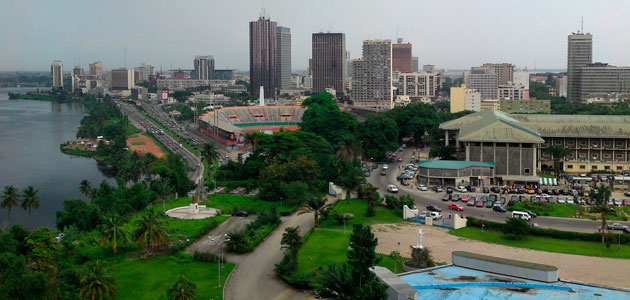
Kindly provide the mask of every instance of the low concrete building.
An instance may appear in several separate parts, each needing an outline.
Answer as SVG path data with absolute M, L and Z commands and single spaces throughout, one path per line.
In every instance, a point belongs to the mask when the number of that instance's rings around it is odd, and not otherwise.
M 495 170 L 496 164 L 491 162 L 471 161 L 430 160 L 425 160 L 418 163 L 419 168 L 417 174 L 417 179 L 419 184 L 448 186 L 463 185 L 467 185 L 471 184 L 475 186 L 482 186 L 494 183 Z
M 544 282 L 558 282 L 558 268 L 554 266 L 540 264 L 485 255 L 462 251 L 452 251 L 452 261 L 454 265 L 467 268 L 488 272 Z
M 551 113 L 551 100 L 538 100 L 534 99 L 532 100 L 500 100 L 500 110 L 504 112 L 511 113 L 544 113 L 548 114 Z
M 388 296 L 387 299 L 390 300 L 417 300 L 417 290 L 410 285 L 388 269 L 384 267 L 376 266 L 372 269 L 377 278 L 388 287 L 386 291 Z

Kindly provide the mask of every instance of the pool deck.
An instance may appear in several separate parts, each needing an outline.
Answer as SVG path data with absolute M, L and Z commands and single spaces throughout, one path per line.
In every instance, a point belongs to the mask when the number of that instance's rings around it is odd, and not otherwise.
M 553 283 L 547 283 L 485 272 L 451 265 L 426 271 L 404 273 L 399 276 L 418 291 L 418 299 L 437 299 L 444 300 L 467 299 L 500 299 L 519 300 L 542 299 L 567 299 L 630 300 L 630 291 L 600 287 L 561 281 Z

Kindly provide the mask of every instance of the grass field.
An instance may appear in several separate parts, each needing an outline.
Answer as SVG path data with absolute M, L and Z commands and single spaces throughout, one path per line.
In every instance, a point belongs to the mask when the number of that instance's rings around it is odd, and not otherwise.
M 288 201 L 284 201 L 283 204 L 282 209 L 280 209 L 280 202 L 274 202 L 264 201 L 252 196 L 246 196 L 226 194 L 214 194 L 208 196 L 208 201 L 205 205 L 222 210 L 224 214 L 231 214 L 233 207 L 236 207 L 237 210 L 245 210 L 251 213 L 255 213 L 264 210 L 270 210 L 275 207 L 280 212 L 290 212 L 296 209 L 296 205 L 291 203 Z
M 486 230 L 482 233 L 480 228 L 466 227 L 456 230 L 451 230 L 449 233 L 457 236 L 485 242 L 530 249 L 552 252 L 590 256 L 630 259 L 630 245 L 622 245 L 619 252 L 617 244 L 612 244 L 608 251 L 602 243 L 594 242 L 566 240 L 532 236 L 527 236 L 524 240 L 518 241 L 511 240 L 504 238 L 501 232 L 490 230 Z
M 566 217 L 578 216 L 582 215 L 586 212 L 586 208 L 582 206 L 573 204 L 565 204 L 543 203 L 517 202 L 512 206 L 508 207 L 508 210 L 513 211 L 526 210 L 530 210 L 541 216 Z
M 118 291 L 117 299 L 121 300 L 154 299 L 167 299 L 166 294 L 167 290 L 172 287 L 178 276 L 184 275 L 191 281 L 197 285 L 197 299 L 222 299 L 223 286 L 227 277 L 234 268 L 235 264 L 225 264 L 225 268 L 221 270 L 221 287 L 218 287 L 218 268 L 217 263 L 195 261 L 187 254 L 178 254 L 173 256 L 161 256 L 144 259 L 129 260 L 113 265 L 110 274 L 115 277 Z
M 338 201 L 333 208 L 337 213 L 350 213 L 354 215 L 352 219 L 346 222 L 346 228 L 352 230 L 352 224 L 358 224 L 369 225 L 385 223 L 397 223 L 402 221 L 402 216 L 396 216 L 395 212 L 382 206 L 375 207 L 376 217 L 366 217 L 365 213 L 367 209 L 367 202 L 362 200 L 348 200 Z M 343 224 L 337 224 L 336 220 L 329 218 L 321 223 L 320 227 L 322 228 L 343 229 Z
M 135 145 L 146 145 L 146 143 L 144 142 L 138 141 L 140 142 L 133 142 L 130 144 Z

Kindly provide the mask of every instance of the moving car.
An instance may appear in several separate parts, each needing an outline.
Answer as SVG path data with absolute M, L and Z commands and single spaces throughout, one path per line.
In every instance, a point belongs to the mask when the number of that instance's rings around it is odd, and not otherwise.
M 427 210 L 431 211 L 440 212 L 442 211 L 442 209 L 434 205 L 430 205 L 426 206 Z
M 232 216 L 239 217 L 246 217 L 248 216 L 248 212 L 243 210 L 239 211 L 237 211 L 232 214 Z
M 383 169 L 380 174 L 382 176 L 388 175 L 387 174 L 387 173 L 386 169 Z
M 453 210 L 462 211 L 464 210 L 464 207 L 462 206 L 460 206 L 456 204 L 453 203 L 448 206 L 449 208 L 449 209 Z
M 493 211 L 499 212 L 501 213 L 505 213 L 507 210 L 501 206 L 497 205 L 496 205 L 494 206 L 493 207 Z
M 612 230 L 623 230 L 624 228 L 628 228 L 628 226 L 618 223 L 607 224 L 607 229 Z
M 387 170 L 388 169 L 388 165 L 386 164 L 384 164 L 382 168 L 383 170 Z
M 423 191 L 427 191 L 427 187 L 424 185 L 418 185 L 418 190 Z
M 397 160 L 398 162 L 402 162 L 403 160 L 402 156 L 401 158 L 400 156 Z
M 525 220 L 525 221 L 529 221 L 531 218 L 531 217 L 527 212 L 519 211 L 513 211 L 512 214 L 512 218 L 519 218 Z
M 537 216 L 537 214 L 531 211 L 527 210 L 523 211 L 527 213 L 531 216 L 529 217 L 536 218 Z
M 391 184 L 387 186 L 387 188 L 389 192 L 393 193 L 397 193 L 398 192 L 398 188 L 395 185 Z

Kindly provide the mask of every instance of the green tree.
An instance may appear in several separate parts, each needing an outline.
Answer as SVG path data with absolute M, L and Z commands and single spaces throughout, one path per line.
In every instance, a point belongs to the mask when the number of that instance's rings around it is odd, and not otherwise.
M 136 245 L 143 245 L 150 249 L 154 249 L 167 243 L 168 243 L 168 235 L 164 224 L 164 220 L 160 219 L 152 207 L 149 207 L 146 214 L 145 213 L 141 219 L 135 221 L 136 228 L 133 234 Z
M 117 294 L 114 277 L 108 275 L 105 269 L 102 265 L 100 261 L 96 261 L 96 262 L 88 264 L 87 268 L 81 278 L 80 283 L 81 288 L 79 294 L 81 298 L 92 300 L 110 300 L 115 298 Z
M 401 256 L 399 252 L 397 251 L 392 251 L 389 255 L 389 256 L 393 261 L 394 259 L 394 264 L 395 268 L 394 273 L 397 273 L 397 265 L 398 265 L 401 258 Z
M 350 162 L 354 160 L 356 156 L 360 151 L 360 148 L 355 138 L 352 134 L 348 133 L 339 137 L 339 140 L 336 145 L 336 150 L 337 158 L 345 161 Z
M 298 260 L 298 256 L 299 250 L 302 245 L 302 240 L 299 234 L 299 227 L 287 227 L 282 237 L 281 242 L 282 248 L 287 250 L 293 263 L 295 269 L 297 269 Z
M 196 294 L 197 290 L 197 285 L 187 279 L 184 275 L 180 275 L 174 285 L 167 291 L 167 298 L 170 300 L 196 300 L 197 298 Z
M 456 148 L 452 146 L 437 146 L 431 148 L 429 155 L 430 158 L 439 158 L 443 160 L 455 160 L 455 156 L 457 152 Z
M 592 212 L 600 213 L 601 222 L 602 236 L 602 243 L 605 244 L 605 238 L 604 234 L 606 229 L 607 217 L 611 215 L 615 215 L 615 210 L 607 205 L 610 198 L 612 192 L 609 186 L 605 184 L 599 184 L 592 189 L 590 195 L 591 198 L 595 204 L 591 209 Z
M 314 217 L 314 227 L 318 227 L 318 221 L 319 217 L 325 209 L 330 205 L 325 203 L 327 202 L 325 198 L 321 198 L 318 196 L 309 195 L 308 198 L 304 204 L 304 206 L 300 209 L 298 214 L 313 213 Z
M 210 163 L 215 159 L 217 158 L 219 154 L 216 148 L 216 144 L 207 142 L 203 144 L 202 150 L 202 154 L 205 159 Z
M 5 186 L 3 192 L 2 196 L 3 198 L 2 202 L 0 202 L 0 207 L 1 207 L 8 210 L 8 224 L 10 224 L 10 217 L 12 209 L 15 208 L 19 207 L 18 190 L 12 185 L 8 185 L 10 186 Z
M 38 209 L 40 205 L 39 196 L 37 195 L 39 191 L 38 190 L 33 188 L 33 186 L 28 186 L 27 188 L 22 191 L 22 197 L 21 208 L 28 211 L 27 225 L 30 225 L 30 217 L 32 209 Z
M 166 201 L 168 197 L 174 193 L 174 190 L 171 184 L 171 182 L 169 178 L 160 178 L 151 182 L 151 189 L 157 194 L 158 198 L 158 199 L 162 199 L 163 212 L 166 212 Z
M 506 224 L 503 228 L 503 233 L 510 239 L 518 240 L 522 240 L 529 233 L 530 227 L 527 221 L 519 218 L 508 218 Z
M 353 280 L 351 275 L 351 271 L 347 263 L 340 265 L 332 263 L 322 275 L 321 283 L 322 287 L 319 291 L 321 296 L 328 298 L 346 300 L 352 299 L 352 298 L 356 291 L 356 285 Z
M 84 195 L 90 199 L 91 201 L 93 198 L 95 193 L 94 189 L 93 189 L 90 181 L 86 179 L 85 179 L 80 182 L 79 189 L 80 193 Z
M 564 147 L 565 146 L 559 145 L 549 145 L 545 152 L 549 153 L 552 157 L 554 166 L 554 171 L 556 178 L 559 177 L 560 171 L 560 162 L 564 160 L 566 157 L 570 157 L 572 155 L 573 151 Z
M 236 253 L 240 253 L 244 252 L 247 248 L 248 247 L 248 243 L 247 238 L 244 232 L 245 231 L 233 231 L 229 233 L 228 234 L 230 238 L 231 239 L 227 241 L 227 245 L 228 251 Z
M 101 225 L 100 231 L 99 246 L 103 246 L 105 243 L 109 243 L 111 245 L 113 253 L 117 253 L 117 249 L 119 245 L 123 245 L 129 241 L 129 233 L 125 227 L 120 217 L 116 216 L 110 216 L 105 224 Z
M 374 274 L 369 270 L 381 260 L 376 255 L 375 251 L 378 241 L 372 232 L 369 226 L 365 226 L 361 224 L 354 224 L 352 234 L 350 238 L 350 249 L 348 252 L 348 263 L 352 268 L 352 277 L 354 282 L 360 287 L 374 277 Z

